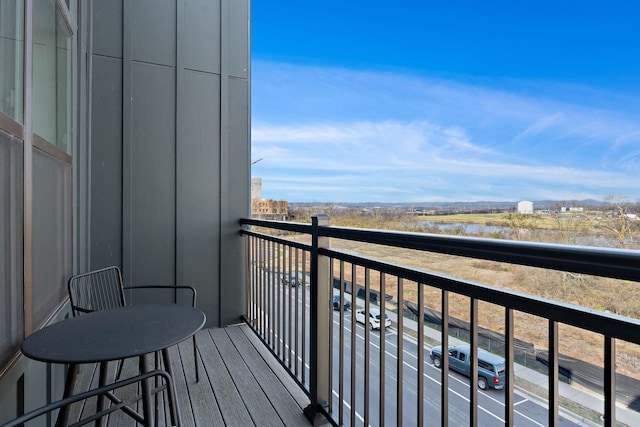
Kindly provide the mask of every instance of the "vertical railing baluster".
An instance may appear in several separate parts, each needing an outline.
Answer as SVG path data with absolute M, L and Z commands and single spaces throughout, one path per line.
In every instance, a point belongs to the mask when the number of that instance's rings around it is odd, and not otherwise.
M 286 347 L 287 345 L 288 365 L 289 369 L 293 368 L 292 367 L 292 333 L 293 329 L 292 314 L 292 306 L 293 302 L 292 298 L 294 289 L 291 284 L 291 276 L 293 276 L 293 286 L 297 286 L 297 270 L 293 270 L 293 257 L 292 255 L 293 247 L 289 246 L 288 249 L 289 280 L 288 292 L 287 303 L 288 315 L 288 319 L 287 324 L 288 328 Z
M 279 328 L 277 331 L 277 342 L 279 349 L 279 353 L 284 364 L 286 364 L 286 355 L 285 340 L 287 324 L 286 319 L 286 294 L 288 287 L 288 277 L 286 252 L 286 248 L 284 244 L 279 244 L 276 255 L 280 261 L 281 259 L 282 270 L 278 270 L 279 277 L 278 286 L 276 288 L 276 292 L 275 297 L 280 305 L 278 310 L 279 324 Z
M 251 238 L 247 238 L 245 243 L 246 243 L 244 256 L 245 272 L 245 295 L 246 293 L 245 307 L 244 311 L 249 318 L 251 313 L 250 307 L 251 295 L 250 285 L 251 283 L 251 271 L 250 264 L 251 242 Z
M 548 423 L 549 427 L 557 427 L 559 422 L 558 416 L 559 404 L 559 389 L 558 385 L 559 377 L 558 361 L 559 363 L 558 346 L 558 323 L 550 318 L 549 321 L 549 352 L 548 357 L 549 373 L 549 418 Z
M 424 363 L 425 359 L 424 342 L 424 291 L 422 283 L 417 283 L 418 299 L 417 303 L 418 305 L 417 333 L 418 344 L 417 353 L 417 376 L 416 380 L 417 386 L 417 425 L 421 426 L 424 425 Z M 443 348 L 443 356 L 445 351 Z
M 328 371 L 330 374 L 328 378 L 328 388 L 331 393 L 328 402 L 328 408 L 330 412 L 333 412 L 333 396 L 331 392 L 333 390 L 333 373 L 334 365 L 333 361 L 334 347 L 333 331 L 334 333 L 333 317 L 333 313 L 330 313 L 329 322 L 328 346 L 330 353 L 328 359 Z M 334 259 L 329 257 L 329 268 L 331 273 L 331 277 L 333 277 L 333 267 Z M 330 290 L 332 293 L 332 286 Z
M 442 359 L 441 384 L 441 427 L 448 427 L 449 391 L 449 374 L 448 376 L 449 366 L 448 352 L 449 342 L 449 292 L 443 289 L 441 293 L 441 342 L 443 358 Z
M 258 329 L 257 323 L 259 312 L 257 304 L 258 304 L 259 287 L 260 273 L 261 269 L 259 252 L 260 246 L 260 242 L 256 237 L 253 242 L 254 269 L 253 298 L 252 306 L 253 310 L 252 323 L 255 328 Z
M 302 300 L 301 302 L 303 310 L 302 311 L 302 359 L 301 363 L 302 375 L 302 383 L 307 384 L 306 380 L 307 378 L 306 371 L 307 373 L 307 356 L 308 358 L 307 349 L 307 330 L 308 324 L 306 304 L 307 297 L 306 268 L 307 251 L 303 251 L 302 256 L 302 263 L 304 267 L 303 275 Z
M 286 358 L 286 349 L 284 345 L 285 337 L 285 331 L 287 327 L 287 291 L 290 287 L 289 282 L 291 279 L 291 268 L 287 268 L 287 251 L 285 245 L 283 244 L 278 245 L 278 259 L 282 260 L 282 270 L 279 270 L 281 287 L 275 289 L 281 289 L 278 293 L 278 304 L 280 304 L 280 308 L 278 310 L 278 319 L 279 323 L 277 332 L 278 336 L 278 353 L 282 355 L 281 359 L 283 363 L 287 363 Z
M 344 261 L 340 259 L 339 266 L 339 305 L 340 309 L 339 332 L 339 376 L 338 374 L 339 381 L 338 385 L 339 389 L 338 392 L 339 412 L 338 416 L 340 425 L 344 425 L 344 377 L 345 379 L 344 370 L 344 338 L 345 320 L 344 316 L 345 312 L 344 301 Z
M 267 253 L 268 247 L 268 241 L 262 241 L 261 254 L 261 263 L 262 269 L 261 273 L 260 296 L 260 330 L 263 337 L 270 344 L 270 338 L 268 332 L 265 327 L 266 317 L 268 308 L 267 299 L 267 295 L 269 283 L 268 257 Z
M 385 378 L 386 374 L 385 369 L 386 362 L 385 345 L 386 334 L 385 301 L 386 290 L 385 287 L 385 273 L 380 272 L 379 294 L 380 308 L 380 342 L 379 361 L 380 365 L 379 380 L 379 425 L 384 425 L 385 417 Z
M 397 299 L 398 303 L 397 322 L 397 372 L 396 409 L 396 426 L 403 426 L 403 388 L 404 384 L 403 377 L 403 355 L 404 349 L 403 345 L 404 323 L 403 321 L 404 317 L 403 277 L 397 277 Z
M 478 300 L 475 298 L 471 298 L 470 303 L 470 356 L 471 360 L 470 371 L 470 398 L 469 402 L 470 408 L 470 426 L 476 427 L 478 424 Z
M 296 283 L 295 294 L 295 312 L 294 316 L 295 322 L 294 334 L 295 332 L 294 343 L 295 347 L 294 352 L 294 373 L 296 378 L 298 378 L 299 370 L 299 346 L 300 310 L 300 292 L 299 287 Z M 295 259 L 296 271 L 300 271 L 299 259 L 299 255 L 300 249 L 296 248 L 295 251 Z M 299 281 L 302 283 L 302 280 Z
M 514 413 L 514 381 L 515 377 L 514 372 L 515 355 L 514 344 L 514 322 L 513 309 L 509 308 L 505 308 L 505 350 L 506 368 L 505 377 L 506 381 L 505 390 L 505 426 L 515 426 Z
M 286 365 L 288 352 L 287 347 L 287 331 L 290 325 L 288 318 L 288 303 L 290 292 L 290 277 L 291 271 L 289 257 L 289 246 L 283 243 L 281 243 L 279 247 L 278 256 L 281 257 L 283 263 L 283 267 L 286 273 L 286 279 L 280 282 L 281 286 L 278 290 L 279 291 L 277 295 L 281 303 L 281 329 L 279 342 L 281 346 L 283 364 Z
M 278 260 L 283 269 L 278 269 L 274 274 L 276 286 L 274 288 L 274 296 L 277 306 L 276 312 L 274 315 L 278 320 L 278 326 L 276 329 L 276 344 L 278 347 L 278 352 L 281 356 L 281 360 L 286 364 L 286 355 L 283 343 L 284 337 L 284 333 L 286 326 L 285 310 L 286 304 L 286 283 L 283 281 L 286 273 L 286 256 L 285 245 L 281 243 L 276 244 L 276 250 L 274 255 Z
M 269 241 L 263 241 L 262 246 L 261 255 L 263 259 L 262 264 L 262 271 L 261 296 L 260 306 L 261 324 L 261 332 L 267 343 L 271 344 L 270 335 L 265 326 L 269 305 L 267 300 L 270 283 L 270 275 L 268 255 Z
M 278 267 L 278 259 L 274 258 L 274 252 L 273 247 L 277 244 L 274 242 L 269 242 L 269 256 L 267 294 L 268 303 L 267 316 L 271 321 L 272 325 L 269 329 L 269 342 L 272 350 L 279 356 L 277 341 L 277 331 L 278 319 L 277 315 L 278 309 L 277 301 L 273 297 L 277 289 L 277 278 L 274 284 L 275 271 Z
M 615 341 L 611 336 L 605 334 L 604 339 L 604 407 L 605 427 L 614 427 L 616 424 L 616 375 L 615 362 L 616 358 Z
M 270 329 L 273 333 L 274 339 L 274 345 L 280 349 L 281 335 L 276 326 L 278 324 L 283 325 L 283 320 L 280 315 L 282 302 L 281 299 L 281 294 L 279 284 L 280 284 L 278 275 L 279 273 L 272 264 L 270 267 L 271 275 L 271 285 L 270 289 L 271 293 L 271 305 L 272 309 L 271 314 L 268 318 L 269 319 Z M 271 246 L 271 260 L 280 260 L 279 253 L 281 244 L 274 242 Z M 283 357 L 282 353 L 279 349 L 278 354 Z M 281 307 L 277 307 L 279 303 Z
M 279 266 L 282 268 L 278 268 L 276 273 L 277 277 L 274 296 L 277 307 L 275 315 L 278 320 L 278 326 L 276 329 L 276 343 L 281 360 L 286 363 L 285 357 L 286 356 L 283 344 L 284 331 L 286 327 L 285 310 L 286 299 L 285 301 L 286 284 L 284 281 L 286 277 L 286 258 L 283 244 L 278 243 L 276 247 L 276 251 L 274 255 L 278 260 Z
M 255 256 L 256 264 L 255 262 L 256 272 L 256 280 L 254 286 L 254 295 L 255 299 L 254 304 L 254 315 L 253 324 L 258 332 L 260 330 L 259 325 L 260 309 L 259 311 L 260 297 L 260 284 L 262 271 L 261 248 L 262 241 L 257 239 L 256 244 L 255 252 Z
M 276 252 L 275 256 L 282 261 L 283 271 L 278 271 L 279 277 L 278 284 L 275 288 L 275 292 L 274 297 L 280 305 L 279 309 L 277 311 L 279 318 L 280 327 L 277 331 L 277 344 L 279 347 L 279 352 L 281 355 L 281 359 L 286 365 L 286 350 L 284 345 L 286 325 L 286 292 L 288 287 L 284 281 L 283 283 L 284 274 L 288 274 L 286 271 L 286 254 L 285 245 L 280 243 L 276 245 Z
M 261 335 L 267 342 L 269 337 L 265 334 L 264 321 L 265 323 L 265 311 L 267 307 L 265 305 L 265 298 L 266 276 L 267 272 L 265 262 L 265 252 L 266 248 L 265 247 L 267 243 L 265 240 L 261 242 L 260 254 L 261 262 L 260 261 L 261 269 L 261 277 L 259 295 L 259 302 L 258 306 L 260 311 L 259 314 L 259 330 Z
M 365 332 L 364 349 L 364 426 L 369 426 L 370 422 L 369 410 L 370 406 L 370 397 L 369 399 L 370 391 L 370 331 L 371 327 L 370 320 L 370 271 L 368 267 L 365 267 L 364 271 L 365 291 L 365 309 L 364 328 Z
M 356 297 L 357 295 L 356 286 L 357 266 L 353 262 L 351 265 L 351 293 L 352 297 L 351 318 L 351 378 L 350 390 L 351 396 L 350 426 L 356 426 L 356 408 L 357 404 L 356 399 L 356 381 L 357 377 L 356 366 L 356 348 L 357 344 L 356 339 Z
M 268 299 L 269 303 L 268 316 L 270 339 L 271 346 L 276 352 L 280 356 L 278 341 L 277 325 L 279 324 L 279 304 L 278 306 L 279 299 L 276 299 L 278 284 L 277 274 L 275 266 L 278 265 L 279 259 L 276 255 L 278 243 L 270 242 L 269 247 L 269 276 Z
M 253 236 L 248 236 L 246 240 L 246 247 L 247 267 L 246 274 L 247 278 L 246 291 L 246 311 L 247 319 L 252 323 L 253 314 L 252 310 L 253 298 L 253 293 L 252 286 L 254 282 L 254 269 L 250 267 L 252 266 L 253 240 Z

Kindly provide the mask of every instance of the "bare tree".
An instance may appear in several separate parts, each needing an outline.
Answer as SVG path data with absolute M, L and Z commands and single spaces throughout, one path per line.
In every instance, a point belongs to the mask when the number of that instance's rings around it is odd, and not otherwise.
M 591 223 L 586 215 L 569 211 L 565 211 L 566 203 L 558 203 L 555 208 L 551 213 L 551 217 L 553 218 L 555 225 L 555 239 L 558 243 L 567 244 L 575 244 L 577 238 L 586 234 L 591 229 Z
M 616 247 L 623 248 L 631 248 L 635 246 L 634 240 L 637 241 L 640 230 L 640 222 L 638 215 L 638 203 L 634 204 L 630 203 L 626 197 L 616 196 L 610 195 L 605 198 L 606 207 L 608 208 L 598 222 L 598 227 L 612 237 L 615 242 Z
M 526 241 L 531 240 L 537 228 L 537 221 L 539 217 L 537 215 L 517 213 L 508 213 L 503 216 L 503 225 L 510 229 L 510 234 L 509 238 L 512 240 L 519 240 Z

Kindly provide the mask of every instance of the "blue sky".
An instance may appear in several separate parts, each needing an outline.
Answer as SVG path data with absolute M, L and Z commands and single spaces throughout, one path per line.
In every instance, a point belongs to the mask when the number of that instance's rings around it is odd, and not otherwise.
M 405 202 L 603 199 L 612 195 L 638 202 L 640 196 L 640 1 L 493 1 L 327 0 L 323 1 L 257 0 L 252 2 L 252 160 L 264 159 L 252 166 L 252 176 L 263 179 L 263 198 L 303 202 Z

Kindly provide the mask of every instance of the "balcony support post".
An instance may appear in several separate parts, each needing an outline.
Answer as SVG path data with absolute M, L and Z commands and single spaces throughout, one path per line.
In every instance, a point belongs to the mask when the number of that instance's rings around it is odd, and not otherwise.
M 328 413 L 328 403 L 331 396 L 329 388 L 330 373 L 329 369 L 330 351 L 329 345 L 330 323 L 332 319 L 330 303 L 331 279 L 329 257 L 319 255 L 319 248 L 329 248 L 329 237 L 319 237 L 318 227 L 329 225 L 329 216 L 324 214 L 312 215 L 312 242 L 310 272 L 310 374 L 309 382 L 311 403 L 304 410 L 305 415 L 314 426 L 329 423 L 323 413 Z

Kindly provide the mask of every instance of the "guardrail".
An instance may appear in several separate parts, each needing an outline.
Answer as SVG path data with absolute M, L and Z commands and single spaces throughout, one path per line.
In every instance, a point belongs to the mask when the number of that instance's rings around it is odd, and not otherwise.
M 311 403 L 305 411 L 312 421 L 324 416 L 335 425 L 383 425 L 387 419 L 398 425 L 405 423 L 423 425 L 425 418 L 425 386 L 424 381 L 426 332 L 425 311 L 425 287 L 439 289 L 439 343 L 445 348 L 449 346 L 450 296 L 467 296 L 469 303 L 469 342 L 472 354 L 477 354 L 479 346 L 478 303 L 488 303 L 503 309 L 506 375 L 504 425 L 514 425 L 515 313 L 524 313 L 542 318 L 548 337 L 548 426 L 558 426 L 560 404 L 559 325 L 565 325 L 602 335 L 603 369 L 603 421 L 606 426 L 616 426 L 616 339 L 640 345 L 640 324 L 639 320 L 550 300 L 332 249 L 330 238 L 443 254 L 640 282 L 640 251 L 584 247 L 387 231 L 332 227 L 326 214 L 312 217 L 312 224 L 243 219 L 241 233 L 246 239 L 247 303 L 245 319 L 309 395 Z M 381 302 L 378 307 L 382 320 L 387 315 L 394 317 L 397 334 L 395 354 L 388 348 L 386 327 L 377 334 L 364 327 L 364 344 L 359 346 L 356 339 L 356 304 L 363 305 L 365 319 L 369 317 L 374 298 Z M 440 423 L 445 427 L 449 421 L 449 387 L 448 360 L 444 358 L 440 378 Z M 403 357 L 404 336 L 409 322 L 414 326 L 418 360 L 412 363 Z M 469 387 L 468 425 L 478 425 L 478 389 Z M 404 317 L 403 309 L 408 301 L 417 307 L 417 319 L 410 321 Z M 417 394 L 410 414 L 405 413 L 407 387 Z M 405 368 L 408 364 L 416 371 L 415 384 L 408 385 Z M 478 382 L 477 359 L 472 359 L 471 384 Z M 306 236 L 308 243 L 278 235 L 289 233 Z M 332 309 L 333 282 L 339 302 L 335 315 Z M 344 309 L 344 301 L 351 292 L 351 312 Z M 387 296 L 387 289 L 393 289 L 392 295 Z M 408 287 L 416 291 L 409 296 Z

